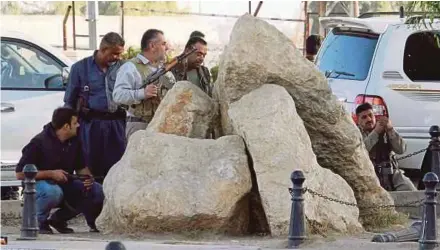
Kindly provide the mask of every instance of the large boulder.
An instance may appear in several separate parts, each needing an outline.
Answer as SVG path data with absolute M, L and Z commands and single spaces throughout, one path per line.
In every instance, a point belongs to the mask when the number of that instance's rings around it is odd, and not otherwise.
M 235 131 L 244 138 L 251 158 L 263 206 L 272 235 L 280 235 L 288 233 L 291 203 L 287 189 L 292 183 L 289 177 L 294 170 L 302 170 L 306 178 L 304 186 L 318 192 L 340 200 L 356 203 L 353 191 L 343 178 L 320 166 L 317 162 L 316 157 L 312 150 L 310 139 L 303 122 L 296 112 L 294 101 L 285 89 L 277 85 L 266 84 L 242 97 L 239 101 L 230 104 L 228 113 Z M 306 192 L 305 197 L 305 215 L 310 225 L 330 228 L 342 233 L 362 228 L 358 220 L 359 212 L 357 208 L 348 206 L 322 199 L 316 198 Z
M 153 232 L 199 230 L 207 230 L 237 234 L 246 233 L 248 225 L 248 194 L 252 185 L 244 143 L 242 138 L 238 136 L 226 136 L 216 140 L 204 139 L 195 139 L 159 133 L 149 133 L 145 131 L 137 131 L 128 144 L 126 151 L 121 160 L 112 167 L 105 179 L 103 186 L 106 199 L 101 213 L 97 220 L 98 226 L 109 232 Z
M 313 150 L 320 165 L 331 170 L 344 178 L 352 188 L 359 205 L 366 206 L 381 204 L 393 204 L 392 198 L 380 185 L 366 151 L 360 132 L 349 115 L 344 109 L 341 103 L 336 100 L 329 87 L 326 78 L 316 69 L 314 65 L 304 58 L 300 52 L 287 37 L 267 22 L 246 14 L 238 19 L 231 33 L 230 41 L 221 58 L 218 77 L 215 88 L 214 94 L 220 105 L 221 119 L 223 134 L 236 134 L 228 114 L 229 105 L 248 93 L 264 84 L 276 84 L 284 87 L 294 99 L 297 112 L 304 122 L 312 143 Z M 361 216 L 365 211 L 360 210 Z
M 213 127 L 213 122 L 216 116 L 218 116 L 217 106 L 210 97 L 197 86 L 188 81 L 179 81 L 169 90 L 164 98 L 161 102 L 152 120 L 149 124 L 146 130 L 150 132 L 155 132 L 178 135 L 193 138 L 201 138 L 201 139 L 210 137 Z

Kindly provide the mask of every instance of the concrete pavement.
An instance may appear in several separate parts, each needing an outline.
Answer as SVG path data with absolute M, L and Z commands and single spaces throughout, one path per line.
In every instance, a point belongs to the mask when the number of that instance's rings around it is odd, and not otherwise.
M 129 241 L 121 240 L 127 250 L 160 250 L 164 249 L 181 250 L 194 250 L 198 249 L 203 250 L 220 249 L 243 250 L 272 249 L 287 249 L 286 245 L 265 246 L 265 244 L 249 245 L 229 244 L 186 242 L 180 242 L 158 243 L 143 241 Z M 368 240 L 370 239 L 344 239 L 340 240 L 336 240 L 332 242 L 326 241 L 306 243 L 299 249 L 317 249 L 354 250 L 390 250 L 413 249 L 415 250 L 419 248 L 418 243 L 414 242 L 406 243 L 373 243 Z M 22 241 L 10 240 L 8 245 L 2 247 L 1 249 L 30 249 L 35 250 L 39 249 L 43 250 L 80 250 L 92 250 L 105 249 L 105 247 L 109 241 L 90 240 L 54 241 Z

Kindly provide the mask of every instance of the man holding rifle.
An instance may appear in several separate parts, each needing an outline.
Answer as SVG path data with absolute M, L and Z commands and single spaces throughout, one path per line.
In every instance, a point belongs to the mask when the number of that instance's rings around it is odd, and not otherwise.
M 160 99 L 165 95 L 167 90 L 171 89 L 175 82 L 174 76 L 169 72 L 159 77 L 157 84 L 149 84 L 142 88 L 143 83 L 146 82 L 148 76 L 157 71 L 166 60 L 166 53 L 168 46 L 162 31 L 155 29 L 149 29 L 143 35 L 141 41 L 141 53 L 121 66 L 117 75 L 116 80 L 115 87 L 113 91 L 113 98 L 116 103 L 122 104 L 128 106 L 126 131 L 126 139 L 128 139 L 135 131 L 145 129 L 153 117 L 158 105 Z
M 76 111 L 67 107 L 63 107 L 55 110 L 52 117 L 52 121 L 44 126 L 43 131 L 34 137 L 22 150 L 22 156 L 16 168 L 16 173 L 17 179 L 22 180 L 24 179 L 23 167 L 28 164 L 34 164 L 38 170 L 36 177 L 36 195 L 37 217 L 40 234 L 53 234 L 52 227 L 61 233 L 73 233 L 72 229 L 67 227 L 67 221 L 73 218 L 79 213 L 83 213 L 90 228 L 90 232 L 99 232 L 95 225 L 95 221 L 102 209 L 104 198 L 102 187 L 99 183 L 95 182 L 88 167 L 85 164 L 80 141 L 76 134 L 79 127 L 78 119 L 78 115 Z M 57 207 L 61 207 L 49 219 L 50 211 Z M 77 175 L 73 175 L 74 170 Z
M 212 89 L 211 76 L 208 68 L 203 65 L 205 58 L 207 54 L 207 43 L 204 38 L 204 34 L 198 31 L 194 31 L 191 35 L 187 43 L 186 42 L 184 53 L 187 53 L 193 49 L 193 47 L 197 49 L 195 53 L 191 55 L 181 63 L 180 63 L 174 68 L 173 68 L 172 72 L 177 81 L 181 81 L 186 80 L 191 82 L 197 86 L 201 89 L 212 98 Z

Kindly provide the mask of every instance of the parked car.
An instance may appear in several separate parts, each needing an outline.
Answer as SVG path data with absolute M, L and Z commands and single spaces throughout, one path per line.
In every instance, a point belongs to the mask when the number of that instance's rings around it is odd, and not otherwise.
M 51 120 L 52 113 L 55 108 L 62 106 L 66 80 L 72 61 L 52 47 L 22 33 L 10 31 L 2 31 L 1 44 L 1 138 L 1 163 L 2 187 L 12 184 L 4 181 L 16 180 L 15 175 L 15 166 L 21 156 L 21 150 L 30 140 L 34 136 L 42 130 L 43 126 Z
M 440 49 L 439 45 L 440 37 L 440 23 L 436 20 L 428 24 L 409 24 L 408 19 L 396 17 L 354 18 L 346 17 L 327 17 L 319 19 L 322 26 L 329 31 L 319 51 L 315 62 L 320 71 L 326 75 L 332 91 L 345 106 L 355 120 L 355 109 L 360 103 L 369 102 L 373 105 L 375 114 L 389 117 L 397 131 L 401 134 L 408 144 L 406 155 L 427 147 L 430 139 L 428 132 L 431 125 L 440 125 Z M 414 174 L 419 172 L 424 154 L 423 153 L 401 161 L 400 167 Z

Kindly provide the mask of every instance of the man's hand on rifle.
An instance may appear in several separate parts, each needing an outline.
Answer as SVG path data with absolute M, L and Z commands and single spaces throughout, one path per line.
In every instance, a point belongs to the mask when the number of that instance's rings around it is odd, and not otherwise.
M 89 191 L 91 188 L 93 184 L 94 180 L 94 178 L 92 177 L 90 178 L 88 178 L 83 181 L 83 184 L 86 190 Z
M 51 179 L 52 179 L 58 183 L 64 183 L 68 181 L 67 174 L 69 174 L 65 171 L 60 169 L 56 170 L 52 170 L 50 173 L 51 173 Z
M 156 85 L 152 84 L 148 84 L 150 85 L 147 85 L 144 89 L 145 98 L 148 99 L 152 98 L 157 96 L 158 89 Z

